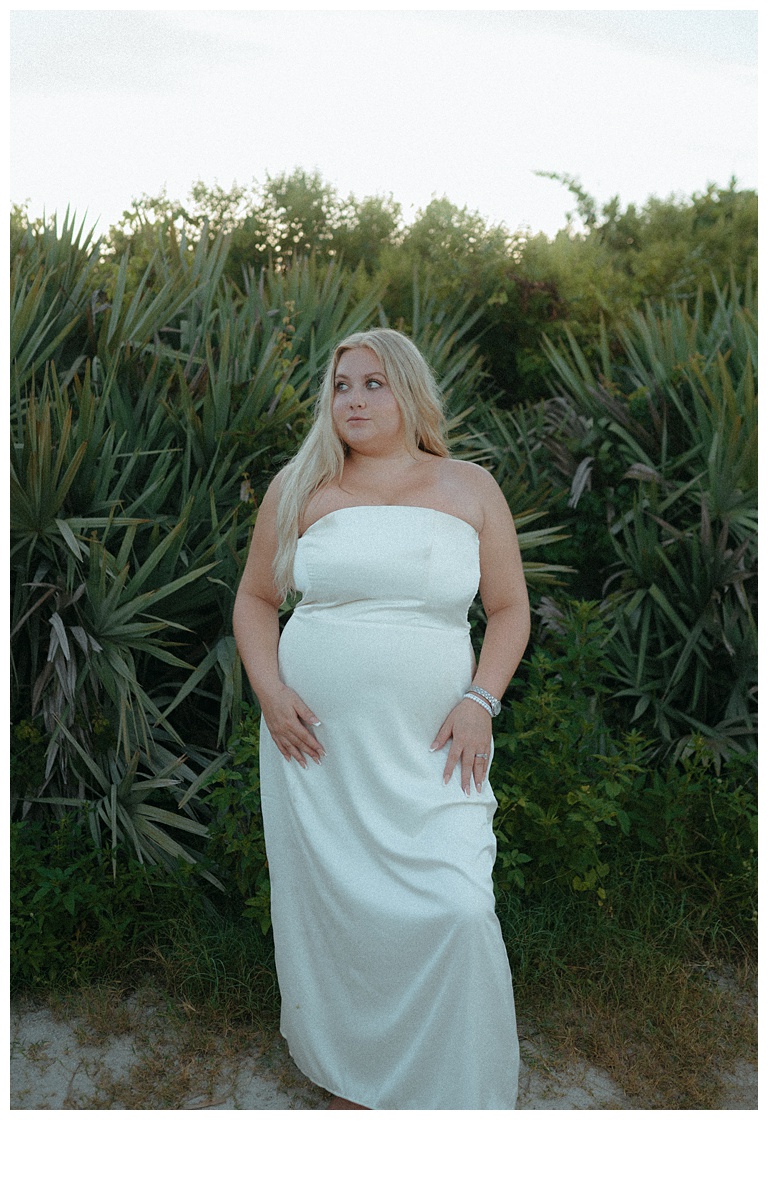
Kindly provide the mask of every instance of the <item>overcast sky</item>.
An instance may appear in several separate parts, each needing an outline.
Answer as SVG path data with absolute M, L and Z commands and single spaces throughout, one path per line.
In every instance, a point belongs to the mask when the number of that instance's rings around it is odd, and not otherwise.
M 395 9 L 212 10 L 196 9 L 132 10 L 123 3 L 119 8 L 16 10 L 11 17 L 12 202 L 29 201 L 32 216 L 71 206 L 104 231 L 138 195 L 166 188 L 172 197 L 186 199 L 193 181 L 246 184 L 294 168 L 317 169 L 344 194 L 392 193 L 409 219 L 436 194 L 509 226 L 555 233 L 574 203 L 562 186 L 535 176 L 536 169 L 576 175 L 601 202 L 618 193 L 623 203 L 702 190 L 711 181 L 724 186 L 733 174 L 743 187 L 756 187 L 756 9 L 565 9 L 561 10 Z

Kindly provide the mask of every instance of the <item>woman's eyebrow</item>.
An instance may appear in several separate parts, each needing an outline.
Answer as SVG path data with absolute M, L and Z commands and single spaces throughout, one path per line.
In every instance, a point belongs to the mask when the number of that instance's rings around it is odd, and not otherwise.
M 366 373 L 363 378 L 367 379 L 379 377 L 383 379 L 387 378 L 383 372 L 375 371 L 374 372 Z M 348 376 L 341 371 L 334 376 L 335 381 L 348 380 Z

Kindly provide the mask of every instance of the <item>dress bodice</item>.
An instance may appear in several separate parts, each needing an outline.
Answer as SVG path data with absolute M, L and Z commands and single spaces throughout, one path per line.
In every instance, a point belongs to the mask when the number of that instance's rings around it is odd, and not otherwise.
M 315 521 L 299 540 L 294 565 L 295 586 L 302 595 L 294 616 L 452 627 L 468 631 L 467 612 L 480 584 L 479 537 L 473 526 L 456 516 L 429 507 L 369 505 L 338 509 Z

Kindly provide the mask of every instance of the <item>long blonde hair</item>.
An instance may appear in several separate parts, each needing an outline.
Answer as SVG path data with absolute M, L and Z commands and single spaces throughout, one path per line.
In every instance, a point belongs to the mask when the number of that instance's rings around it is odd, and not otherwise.
M 283 597 L 294 589 L 293 568 L 300 520 L 308 502 L 318 489 L 335 480 L 340 481 L 348 448 L 336 432 L 333 420 L 334 379 L 339 360 L 344 351 L 357 347 L 369 348 L 378 357 L 390 388 L 400 408 L 404 423 L 406 444 L 411 453 L 417 449 L 442 457 L 450 457 L 444 438 L 444 422 L 442 398 L 428 364 L 412 341 L 397 331 L 385 328 L 354 333 L 337 345 L 330 359 L 317 397 L 312 428 L 297 453 L 283 471 L 277 514 L 278 549 L 273 564 L 274 579 L 278 590 Z

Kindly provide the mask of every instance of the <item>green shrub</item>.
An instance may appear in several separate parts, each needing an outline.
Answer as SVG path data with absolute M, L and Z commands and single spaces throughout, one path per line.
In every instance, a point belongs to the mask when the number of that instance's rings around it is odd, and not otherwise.
M 210 854 L 216 868 L 245 900 L 245 913 L 257 921 L 264 934 L 271 928 L 269 873 L 260 803 L 259 758 L 259 716 L 257 710 L 250 710 L 244 717 L 229 745 L 230 764 L 220 772 L 208 800 L 212 814 L 210 825 Z
M 570 562 L 581 569 L 574 582 L 577 594 L 605 597 L 608 621 L 615 632 L 608 649 L 614 694 L 625 704 L 624 724 L 642 727 L 674 758 L 689 753 L 698 734 L 705 737 L 716 768 L 730 757 L 756 749 L 757 571 L 757 324 L 750 287 L 740 287 L 733 277 L 729 289 L 715 289 L 716 305 L 708 314 L 703 291 L 692 306 L 673 304 L 630 311 L 623 323 L 603 324 L 597 341 L 583 344 L 569 331 L 559 348 L 545 340 L 558 396 L 540 406 L 538 423 L 530 423 L 555 484 L 569 483 L 570 493 L 558 520 L 577 537 L 570 545 Z
M 651 866 L 657 878 L 697 896 L 700 906 L 719 910 L 728 924 L 749 935 L 756 927 L 757 859 L 757 807 L 756 776 L 751 758 L 731 759 L 725 771 L 715 775 L 704 738 L 699 738 L 691 755 L 678 763 L 647 771 L 642 786 L 629 797 L 627 804 L 637 861 Z
M 595 894 L 599 904 L 615 897 L 615 888 L 632 884 L 640 872 L 687 896 L 685 900 L 746 937 L 754 931 L 757 873 L 757 806 L 754 762 L 750 756 L 734 757 L 718 773 L 719 763 L 706 738 L 693 739 L 690 751 L 677 761 L 658 761 L 657 747 L 634 729 L 624 730 L 610 693 L 606 665 L 611 633 L 595 602 L 571 602 L 560 609 L 546 608 L 547 639 L 520 671 L 519 697 L 498 717 L 492 782 L 499 804 L 495 825 L 498 849 L 495 877 L 499 898 L 519 891 L 541 895 L 566 888 Z
M 499 805 L 496 820 L 497 853 L 496 882 L 499 892 L 521 887 L 530 892 L 552 884 L 567 885 L 578 891 L 593 891 L 602 904 L 609 867 L 603 850 L 606 837 L 629 833 L 629 822 L 623 806 L 641 771 L 642 745 L 636 738 L 622 737 L 614 747 L 603 715 L 605 648 L 609 635 L 594 603 L 581 602 L 570 605 L 558 646 L 536 649 L 517 687 L 523 693 L 500 716 L 496 732 L 492 781 Z
M 302 441 L 321 370 L 334 343 L 351 332 L 389 318 L 380 308 L 381 288 L 337 263 L 301 258 L 227 279 L 229 242 L 200 234 L 196 244 L 157 230 L 154 257 L 137 276 L 128 253 L 112 265 L 102 263 L 97 244 L 71 221 L 21 229 L 17 213 L 14 239 L 11 421 L 12 719 L 14 723 L 11 813 L 54 820 L 76 808 L 97 842 L 121 843 L 143 863 L 202 862 L 207 835 L 204 790 L 226 759 L 217 755 L 235 729 L 246 685 L 231 630 L 232 606 L 259 500 L 270 478 Z M 475 453 L 474 435 L 465 423 L 485 376 L 471 332 L 480 314 L 461 304 L 448 313 L 424 290 L 414 285 L 410 333 L 425 352 L 446 395 L 451 447 L 458 456 Z M 527 485 L 521 479 L 512 496 L 523 523 L 534 520 Z M 524 556 L 543 539 L 551 541 L 551 531 L 526 530 L 520 538 Z
M 174 877 L 143 867 L 133 859 L 119 860 L 113 873 L 112 856 L 95 848 L 87 829 L 68 817 L 54 826 L 31 821 L 12 822 L 10 843 L 11 921 L 10 925 L 11 983 L 14 988 L 32 988 L 86 983 L 115 970 L 123 971 L 152 941 L 189 887 L 188 877 L 182 870 Z
M 13 781 L 13 790 L 23 795 L 35 795 L 45 782 L 45 764 L 47 741 L 38 721 L 22 720 L 11 727 L 11 777 Z

